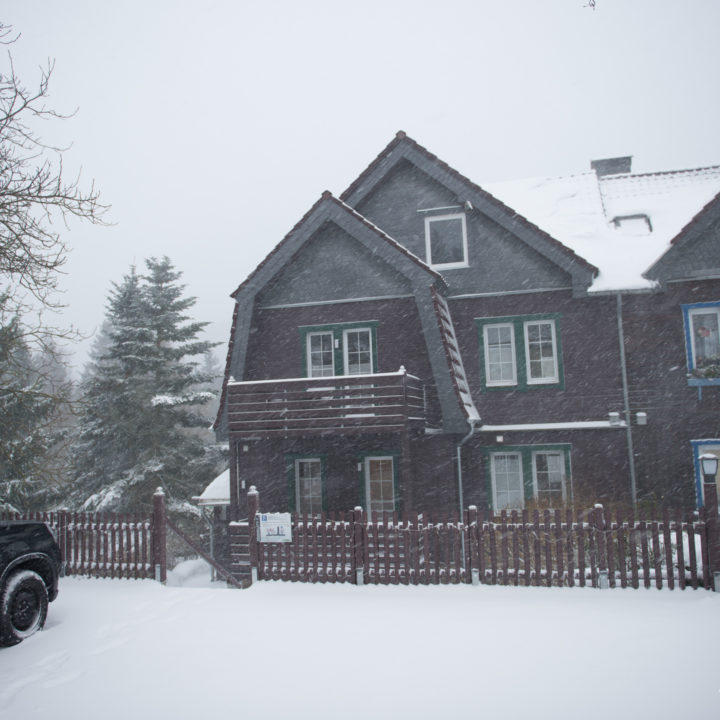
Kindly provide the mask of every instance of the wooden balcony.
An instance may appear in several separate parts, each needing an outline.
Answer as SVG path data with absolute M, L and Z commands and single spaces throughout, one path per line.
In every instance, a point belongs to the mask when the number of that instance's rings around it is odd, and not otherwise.
M 414 426 L 424 428 L 436 413 L 429 412 L 426 389 L 421 380 L 409 374 L 402 368 L 397 373 L 235 382 L 228 383 L 229 434 L 236 439 L 264 438 L 279 436 L 317 436 L 349 433 L 394 432 Z

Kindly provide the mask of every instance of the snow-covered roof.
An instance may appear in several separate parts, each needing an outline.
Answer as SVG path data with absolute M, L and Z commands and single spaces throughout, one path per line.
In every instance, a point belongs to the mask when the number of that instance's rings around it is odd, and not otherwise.
M 205 489 L 201 495 L 193 499 L 201 506 L 230 505 L 230 474 L 229 469 L 227 469 L 214 479 Z
M 672 241 L 703 207 L 720 192 L 720 165 L 696 169 L 640 174 L 630 173 L 598 176 L 594 170 L 567 177 L 555 177 L 484 183 L 483 188 L 601 270 L 589 290 L 594 292 L 623 289 L 640 289 L 652 287 L 655 283 L 642 276 L 670 247 Z

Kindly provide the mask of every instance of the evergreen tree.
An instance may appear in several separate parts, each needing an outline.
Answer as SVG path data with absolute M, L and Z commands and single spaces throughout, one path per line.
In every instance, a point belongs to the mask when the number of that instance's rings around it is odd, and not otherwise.
M 78 470 L 75 495 L 89 509 L 148 511 L 155 488 L 161 485 L 170 499 L 170 510 L 179 513 L 196 513 L 196 508 L 188 502 L 217 473 L 220 456 L 207 429 L 211 421 L 203 409 L 213 395 L 209 388 L 214 378 L 202 370 L 200 363 L 212 344 L 198 338 L 208 323 L 191 321 L 187 313 L 196 299 L 183 297 L 184 286 L 178 283 L 182 273 L 175 270 L 168 258 L 146 260 L 147 274 L 140 278 L 133 269 L 120 285 L 115 285 L 109 299 L 105 328 L 98 342 L 102 349 L 92 360 L 82 387 L 82 413 L 76 454 Z
M 33 356 L 23 334 L 23 324 L 17 316 L 8 317 L 3 313 L 4 301 L 0 297 L 0 429 L 0 509 L 20 510 L 35 509 L 51 496 L 53 488 L 61 484 L 63 469 L 56 461 L 59 453 L 53 452 L 59 445 L 63 432 L 63 410 L 69 395 L 70 385 L 58 360 L 56 349 L 51 346 L 46 347 L 43 352 Z

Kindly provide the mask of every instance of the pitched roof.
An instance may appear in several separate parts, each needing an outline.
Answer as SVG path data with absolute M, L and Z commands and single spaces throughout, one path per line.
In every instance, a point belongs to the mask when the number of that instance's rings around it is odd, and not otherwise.
M 400 130 L 394 138 L 346 190 L 340 195 L 340 199 L 350 205 L 355 206 L 372 191 L 399 159 L 404 158 L 419 165 L 424 171 L 435 169 L 444 177 L 440 180 L 450 181 L 457 188 L 462 187 L 475 206 L 522 239 L 529 242 L 534 248 L 571 268 L 582 271 L 590 277 L 598 273 L 598 268 L 537 225 L 498 198 L 463 175 Z
M 534 178 L 522 180 L 485 183 L 485 187 L 521 212 L 574 251 L 598 267 L 600 271 L 589 291 L 650 288 L 656 283 L 645 275 L 653 264 L 668 250 L 690 220 L 720 192 L 720 165 L 694 169 L 638 174 L 629 173 L 598 176 L 594 170 L 567 177 Z
M 405 256 L 436 279 L 442 281 L 442 276 L 423 261 L 398 243 L 386 233 L 344 202 L 336 198 L 328 191 L 324 191 L 318 200 L 248 276 L 230 296 L 234 298 L 259 274 L 272 263 L 274 258 L 288 245 L 311 216 L 316 213 L 324 202 L 330 202 L 352 218 L 371 230 L 386 243 L 395 250 Z
M 720 222 L 720 192 L 717 193 L 682 229 L 672 240 L 669 248 L 645 273 L 648 278 L 660 280 L 664 278 L 672 277 L 676 279 L 692 277 L 694 279 L 720 277 L 720 254 L 717 250 L 720 239 L 720 234 L 717 229 Z M 684 253 L 685 249 L 697 238 L 703 236 L 709 239 L 712 244 L 709 253 L 705 250 L 702 260 L 702 269 L 689 267 L 680 260 L 678 253 Z

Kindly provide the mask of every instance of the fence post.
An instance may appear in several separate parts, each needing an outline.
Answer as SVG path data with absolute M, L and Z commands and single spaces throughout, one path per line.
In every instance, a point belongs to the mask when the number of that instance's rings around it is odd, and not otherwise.
M 364 585 L 364 558 L 363 529 L 363 509 L 357 505 L 354 509 L 353 518 L 354 549 L 356 573 L 356 585 Z
M 720 592 L 720 531 L 718 515 L 718 502 L 717 487 L 715 482 L 704 482 L 703 486 L 705 518 L 705 526 L 710 580 L 713 582 L 713 588 L 716 592 Z
M 259 511 L 259 494 L 257 489 L 254 485 L 249 488 L 247 496 L 249 536 L 249 550 L 251 570 L 251 583 L 258 580 L 258 546 L 256 524 L 256 516 Z
M 609 579 L 607 557 L 607 545 L 606 526 L 604 514 L 604 509 L 602 504 L 595 504 L 593 515 L 593 520 L 596 536 L 596 540 L 598 571 L 598 589 L 609 589 Z
M 167 577 L 166 531 L 166 516 L 165 495 L 162 488 L 158 487 L 153 496 L 152 535 L 152 541 L 153 545 L 152 552 L 155 580 L 165 584 Z
M 480 580 L 476 534 L 477 530 L 478 511 L 476 505 L 470 505 L 468 511 L 467 533 L 470 550 L 470 575 L 472 585 L 479 585 Z

